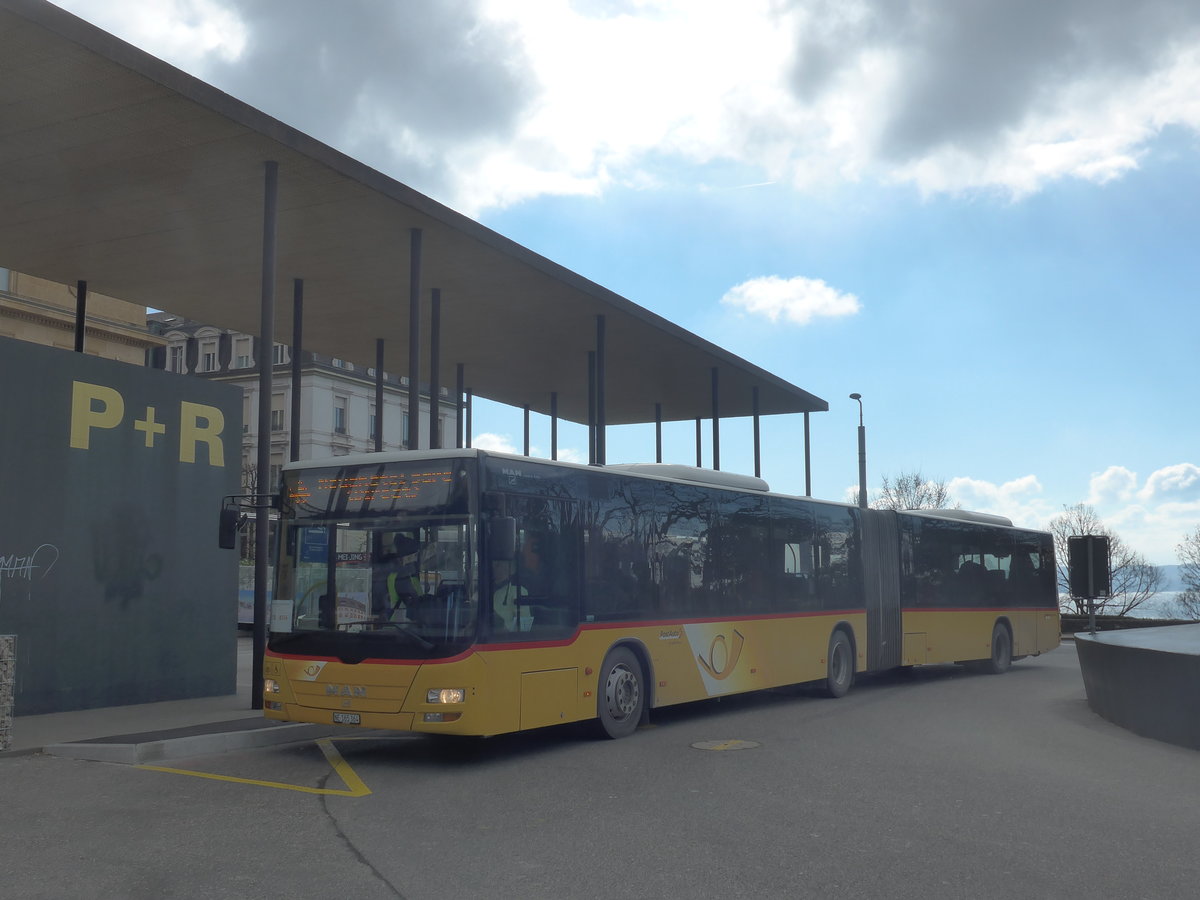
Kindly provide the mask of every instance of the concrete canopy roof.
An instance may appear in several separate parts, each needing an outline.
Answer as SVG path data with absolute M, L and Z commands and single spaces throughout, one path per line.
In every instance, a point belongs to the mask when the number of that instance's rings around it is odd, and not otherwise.
M 438 287 L 442 297 L 440 385 L 453 385 L 459 362 L 475 395 L 548 414 L 553 390 L 562 419 L 588 421 L 587 353 L 596 347 L 596 315 L 606 317 L 606 419 L 609 424 L 653 422 L 657 402 L 666 421 L 711 417 L 711 368 L 719 368 L 721 417 L 751 415 L 751 388 L 757 387 L 762 415 L 828 410 L 826 402 L 42 0 L 0 0 L 0 266 L 70 284 L 84 279 L 92 290 L 230 329 L 259 333 L 265 161 L 279 163 L 276 341 L 291 343 L 292 278 L 304 278 L 304 340 L 307 349 L 373 366 L 376 338 L 384 338 L 388 372 L 408 373 L 409 234 L 422 230 L 422 379 L 429 379 L 429 296 Z

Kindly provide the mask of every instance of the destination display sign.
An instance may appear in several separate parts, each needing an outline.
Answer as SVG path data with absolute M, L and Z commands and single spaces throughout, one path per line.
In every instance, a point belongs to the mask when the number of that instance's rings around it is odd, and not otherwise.
M 462 468 L 458 461 L 452 459 L 420 464 L 390 463 L 361 465 L 286 472 L 283 498 L 299 516 L 346 516 L 383 514 L 401 512 L 427 512 L 435 509 L 462 506 L 459 500 Z

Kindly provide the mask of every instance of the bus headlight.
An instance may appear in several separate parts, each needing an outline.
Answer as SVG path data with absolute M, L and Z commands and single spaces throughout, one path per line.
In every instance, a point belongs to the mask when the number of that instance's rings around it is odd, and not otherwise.
M 465 699 L 465 689 L 457 688 L 455 689 L 430 689 L 427 693 L 427 702 L 433 704 L 456 704 L 463 703 Z
M 274 678 L 264 678 L 264 694 L 275 694 L 279 693 L 281 689 L 279 684 Z

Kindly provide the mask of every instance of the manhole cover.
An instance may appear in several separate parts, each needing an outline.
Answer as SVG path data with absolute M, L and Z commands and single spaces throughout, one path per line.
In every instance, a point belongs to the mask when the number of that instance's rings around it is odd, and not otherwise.
M 690 744 L 695 749 L 715 751 L 738 750 L 752 749 L 761 746 L 758 742 L 742 740 L 725 740 L 721 741 L 703 741 Z

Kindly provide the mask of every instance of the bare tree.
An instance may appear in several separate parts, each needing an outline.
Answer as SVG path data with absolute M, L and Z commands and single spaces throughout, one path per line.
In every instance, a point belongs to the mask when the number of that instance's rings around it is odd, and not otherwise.
M 1180 573 L 1186 589 L 1175 600 L 1184 615 L 1195 618 L 1200 618 L 1200 525 L 1175 548 L 1181 564 Z
M 244 493 L 251 494 L 256 494 L 258 489 L 258 464 L 248 462 L 243 464 L 241 473 L 242 489 Z
M 256 522 L 252 516 L 240 530 L 240 562 L 244 565 L 252 564 L 255 560 L 256 542 L 255 538 Z M 258 491 L 258 467 L 256 463 L 243 463 L 241 474 L 242 478 L 242 489 L 245 494 L 256 495 Z
M 870 504 L 873 508 L 895 510 L 960 508 L 960 504 L 953 502 L 945 481 L 926 479 L 919 470 L 912 472 L 902 472 L 894 477 L 885 474 L 882 479 L 882 488 Z
M 1082 503 L 1064 507 L 1064 512 L 1051 520 L 1048 529 L 1053 535 L 1057 562 L 1058 583 L 1063 611 L 1076 614 L 1088 613 L 1086 599 L 1070 597 L 1069 574 L 1068 537 L 1078 535 L 1095 535 L 1108 536 L 1109 542 L 1111 596 L 1096 599 L 1095 609 L 1097 614 L 1123 616 L 1145 603 L 1159 588 L 1162 578 L 1158 568 L 1148 563 L 1142 555 L 1128 547 L 1118 535 L 1106 526 L 1091 506 Z

